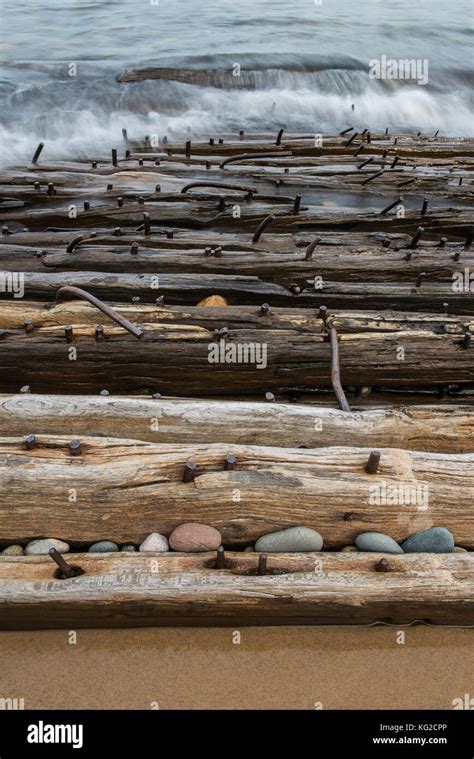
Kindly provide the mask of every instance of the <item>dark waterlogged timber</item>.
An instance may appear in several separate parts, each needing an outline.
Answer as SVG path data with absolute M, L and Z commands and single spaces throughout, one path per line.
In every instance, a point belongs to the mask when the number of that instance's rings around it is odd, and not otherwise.
M 35 392 L 95 393 L 104 387 L 113 392 L 130 392 L 148 389 L 170 395 L 240 395 L 276 389 L 327 387 L 331 384 L 331 348 L 324 324 L 317 311 L 291 313 L 292 317 L 261 316 L 258 310 L 228 308 L 152 309 L 148 312 L 139 306 L 115 306 L 116 312 L 130 315 L 128 321 L 140 321 L 143 337 L 138 341 L 113 322 L 105 325 L 101 339 L 97 339 L 96 326 L 101 316 L 93 306 L 61 304 L 53 308 L 49 316 L 51 326 L 35 326 L 35 313 L 19 302 L 6 306 L 5 314 L 14 312 L 15 328 L 4 330 L 0 344 L 1 383 L 5 391 L 14 392 L 29 384 Z M 402 314 L 387 321 L 364 313 L 338 317 L 332 322 L 338 331 L 342 384 L 421 388 L 453 383 L 467 387 L 472 386 L 472 348 L 465 336 L 472 333 L 474 325 L 468 318 L 440 317 L 410 318 Z M 67 324 L 71 327 L 77 359 L 71 360 L 71 345 L 65 332 Z M 32 329 L 26 332 L 22 323 L 31 319 Z M 39 315 L 40 324 L 48 312 L 43 308 Z

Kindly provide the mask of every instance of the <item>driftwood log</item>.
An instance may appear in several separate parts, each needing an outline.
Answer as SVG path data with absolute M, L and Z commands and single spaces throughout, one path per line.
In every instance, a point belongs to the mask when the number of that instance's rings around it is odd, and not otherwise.
M 0 396 L 0 435 L 4 437 L 36 434 L 85 436 L 93 429 L 98 436 L 119 437 L 125 430 L 129 438 L 156 443 L 204 444 L 210 441 L 217 443 L 253 445 L 270 443 L 274 446 L 290 448 L 347 445 L 357 447 L 372 445 L 442 453 L 474 453 L 474 405 L 407 405 L 384 408 L 355 408 L 349 413 L 322 405 L 219 400 L 146 398 L 20 394 Z
M 104 315 L 88 304 L 60 304 L 49 309 L 11 300 L 0 307 L 1 324 L 16 327 L 3 331 L 0 341 L 0 381 L 3 392 L 16 392 L 27 384 L 35 392 L 96 393 L 103 389 L 115 392 L 150 391 L 177 396 L 242 395 L 284 389 L 331 386 L 331 349 L 319 311 L 272 311 L 263 316 L 259 309 L 215 307 L 161 309 L 156 307 L 117 306 L 116 310 L 131 321 L 140 322 L 145 335 L 139 341 L 119 327 L 106 324 L 103 339 L 97 342 L 96 325 L 104 322 Z M 467 387 L 473 383 L 473 349 L 464 336 L 473 328 L 471 319 L 435 315 L 355 313 L 337 315 L 332 322 L 338 331 L 342 384 L 351 386 L 436 387 L 452 383 Z M 72 346 L 77 349 L 76 360 L 71 360 L 71 345 L 63 328 L 72 325 Z M 226 351 L 237 351 L 241 345 L 241 361 L 237 355 L 227 364 Z M 265 361 L 260 357 L 258 370 L 255 344 L 266 351 Z M 27 332 L 21 326 L 26 318 L 32 321 L 33 329 Z M 254 345 L 254 357 L 251 352 L 242 353 L 242 346 Z M 208 358 L 217 351 L 219 362 L 214 364 Z M 35 318 L 40 323 L 55 325 L 36 328 Z
M 474 621 L 474 558 L 467 554 L 389 556 L 390 571 L 378 572 L 375 568 L 382 557 L 378 554 L 317 553 L 309 554 L 274 554 L 268 557 L 266 576 L 256 576 L 257 558 L 255 554 L 227 553 L 227 569 L 215 569 L 216 555 L 150 554 L 75 554 L 66 556 L 69 563 L 82 569 L 83 574 L 70 579 L 58 579 L 54 564 L 49 557 L 0 557 L 0 629 L 60 628 L 191 625 L 195 626 L 373 624 L 408 624 L 418 620 L 434 624 L 472 625 Z
M 321 244 L 315 236 L 316 245 L 310 258 L 306 259 L 306 251 L 312 245 L 289 252 L 253 250 L 251 246 L 243 250 L 229 250 L 223 245 L 218 256 L 213 255 L 211 246 L 198 246 L 189 241 L 187 249 L 171 244 L 158 248 L 148 247 L 140 238 L 133 247 L 129 244 L 97 245 L 94 240 L 85 240 L 74 247 L 73 253 L 54 248 L 38 251 L 37 247 L 5 244 L 0 245 L 0 270 L 5 271 L 45 273 L 68 272 L 94 272 L 135 274 L 197 274 L 197 284 L 201 274 L 233 275 L 237 272 L 242 277 L 257 277 L 263 283 L 275 283 L 287 288 L 295 284 L 307 289 L 317 276 L 322 278 L 321 290 L 324 295 L 324 280 L 335 282 L 409 283 L 412 287 L 416 285 L 420 272 L 424 272 L 426 284 L 445 285 L 446 297 L 453 298 L 453 280 L 467 268 L 474 270 L 474 252 L 463 252 L 459 262 L 453 259 L 460 246 L 437 247 L 433 245 L 417 248 L 411 259 L 407 260 L 408 247 L 383 248 L 380 242 L 369 246 Z
M 371 449 L 339 447 L 302 450 L 254 446 L 152 444 L 130 440 L 89 437 L 81 438 L 80 455 L 69 449 L 71 438 L 37 435 L 34 445 L 26 446 L 21 438 L 3 438 L 0 443 L 0 542 L 11 543 L 51 535 L 76 543 L 85 543 L 107 538 L 122 543 L 139 543 L 153 531 L 168 535 L 178 524 L 192 520 L 212 525 L 221 531 L 223 542 L 228 545 L 249 545 L 263 534 L 299 524 L 319 530 L 329 549 L 351 544 L 359 533 L 369 530 L 389 533 L 396 541 L 434 525 L 447 527 L 461 547 L 474 548 L 474 514 L 470 508 L 474 498 L 474 454 L 439 454 L 382 448 L 378 473 L 369 475 L 365 469 Z M 185 466 L 189 460 L 196 464 L 194 481 L 183 482 Z M 235 468 L 223 468 L 230 452 L 238 458 Z

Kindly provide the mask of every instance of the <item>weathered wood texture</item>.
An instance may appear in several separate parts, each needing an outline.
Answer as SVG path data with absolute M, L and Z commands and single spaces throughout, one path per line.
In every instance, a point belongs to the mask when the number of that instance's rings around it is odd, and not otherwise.
M 256 554 L 227 553 L 228 569 L 214 569 L 215 554 L 188 555 L 78 554 L 67 556 L 70 563 L 83 568 L 83 575 L 67 580 L 55 579 L 54 566 L 49 557 L 0 557 L 0 629 L 15 629 L 199 625 L 203 626 L 308 624 L 312 625 L 392 623 L 408 624 L 417 620 L 437 624 L 470 625 L 474 623 L 474 557 L 467 554 L 389 556 L 391 572 L 378 572 L 373 569 L 382 556 L 378 554 L 315 553 L 311 554 L 271 554 L 268 560 L 269 575 L 255 576 Z
M 306 260 L 304 247 L 292 252 L 255 251 L 251 249 L 239 251 L 225 250 L 218 256 L 205 254 L 206 247 L 193 247 L 189 242 L 189 249 L 174 247 L 156 249 L 141 245 L 131 251 L 131 244 L 96 245 L 94 239 L 75 247 L 73 254 L 55 249 L 38 251 L 37 247 L 27 247 L 15 245 L 0 245 L 0 268 L 4 271 L 47 273 L 66 272 L 94 272 L 134 274 L 205 274 L 251 276 L 259 278 L 262 282 L 275 283 L 287 288 L 296 283 L 304 289 L 318 277 L 333 282 L 402 282 L 415 286 L 420 272 L 424 272 L 427 284 L 446 284 L 445 292 L 454 295 L 453 282 L 465 268 L 474 269 L 474 252 L 463 253 L 461 261 L 454 261 L 453 256 L 460 246 L 439 248 L 432 245 L 417 249 L 410 260 L 406 260 L 408 248 L 383 248 L 381 243 L 368 246 L 318 244 L 310 260 Z
M 474 453 L 474 405 L 410 405 L 387 408 L 357 409 L 350 413 L 320 405 L 191 399 L 160 399 L 116 397 L 18 394 L 0 396 L 0 435 L 5 437 L 35 434 L 70 435 L 80 436 L 93 434 L 109 437 L 120 437 L 125 431 L 129 438 L 156 443 L 204 444 L 208 442 L 234 444 L 264 445 L 270 443 L 274 446 L 290 448 L 345 445 L 363 447 L 369 443 L 375 447 L 383 446 L 442 453 Z
M 136 298 L 145 303 L 155 303 L 158 297 L 163 297 L 168 304 L 194 305 L 202 299 L 213 294 L 223 295 L 232 305 L 246 305 L 267 302 L 272 306 L 315 307 L 323 302 L 331 308 L 344 309 L 364 308 L 369 309 L 391 309 L 444 312 L 447 304 L 451 313 L 474 315 L 474 299 L 469 279 L 464 287 L 464 270 L 461 266 L 457 271 L 462 283 L 454 288 L 452 278 L 441 281 L 431 281 L 425 278 L 417 287 L 418 274 L 414 281 L 386 282 L 351 282 L 324 280 L 314 289 L 314 276 L 309 284 L 303 277 L 293 283 L 302 290 L 297 294 L 282 285 L 262 280 L 255 276 L 209 273 L 159 274 L 126 274 L 89 271 L 54 273 L 27 272 L 22 274 L 26 298 L 52 302 L 58 290 L 63 285 L 80 287 L 105 300 L 127 301 Z M 13 296 L 9 288 L 8 273 L 1 276 L 8 284 L 1 286 L 0 300 L 11 300 Z
M 261 316 L 258 309 L 215 307 L 160 309 L 156 307 L 118 306 L 118 310 L 132 321 L 140 321 L 145 334 L 139 341 L 119 327 L 105 325 L 105 341 L 94 342 L 94 326 L 105 317 L 89 304 L 65 303 L 38 314 L 37 306 L 10 301 L 0 308 L 1 327 L 18 318 L 16 329 L 5 331 L 0 342 L 0 383 L 4 392 L 16 392 L 26 384 L 35 392 L 95 393 L 104 388 L 114 392 L 151 391 L 170 395 L 187 396 L 262 393 L 270 389 L 330 386 L 331 349 L 317 311 L 270 311 L 269 315 Z M 342 381 L 344 385 L 369 385 L 401 387 L 434 387 L 451 383 L 468 387 L 473 381 L 473 347 L 462 348 L 465 331 L 473 326 L 469 317 L 461 318 L 434 315 L 361 313 L 339 314 L 333 322 L 339 332 Z M 257 369 L 257 356 L 211 364 L 209 357 L 217 345 L 224 355 L 227 346 L 257 344 L 266 346 L 266 358 Z M 26 313 L 32 313 L 40 322 L 63 325 L 38 328 L 28 335 L 19 330 Z M 73 324 L 78 359 L 70 360 L 70 346 L 63 335 L 66 324 Z M 228 329 L 225 339 L 214 330 Z
M 448 527 L 459 546 L 474 548 L 474 514 L 470 508 L 474 500 L 474 454 L 441 454 L 383 449 L 378 473 L 370 476 L 364 469 L 371 449 L 340 447 L 306 450 L 219 444 L 205 445 L 152 444 L 120 439 L 82 438 L 82 455 L 71 456 L 68 446 L 71 437 L 38 436 L 36 447 L 28 451 L 20 438 L 3 438 L 0 443 L 0 541 L 7 543 L 50 535 L 76 543 L 92 542 L 101 539 L 138 543 L 154 530 L 167 535 L 181 522 L 198 521 L 218 528 L 226 545 L 248 545 L 263 534 L 293 525 L 305 525 L 319 530 L 329 548 L 351 544 L 359 533 L 372 530 L 390 534 L 396 541 L 434 525 Z M 183 483 L 184 466 L 189 459 L 197 465 L 195 481 Z M 238 456 L 235 470 L 223 470 L 228 453 Z M 76 492 L 76 501 L 70 501 L 71 488 Z
M 273 225 L 274 229 L 296 231 L 306 229 L 323 230 L 415 232 L 420 223 L 433 233 L 448 234 L 464 234 L 472 223 L 472 213 L 461 208 L 445 209 L 441 208 L 431 211 L 421 218 L 418 210 L 407 210 L 403 218 L 391 215 L 381 215 L 379 210 L 354 213 L 351 208 L 343 208 L 338 212 L 323 212 L 318 205 L 303 205 L 300 214 L 294 215 L 291 208 L 278 203 L 253 202 L 250 206 L 242 205 L 241 214 L 236 224 L 231 208 L 227 211 L 220 211 L 216 199 L 205 201 L 181 201 L 184 196 L 180 195 L 181 202 L 150 201 L 144 206 L 138 204 L 120 207 L 113 205 L 97 206 L 88 211 L 84 211 L 74 218 L 69 217 L 67 201 L 62 208 L 33 208 L 27 212 L 22 206 L 2 213 L 2 221 L 6 224 L 26 224 L 31 230 L 55 226 L 68 228 L 131 225 L 138 227 L 143 223 L 143 208 L 149 214 L 151 223 L 199 229 L 215 228 L 254 229 L 270 214 L 276 216 Z

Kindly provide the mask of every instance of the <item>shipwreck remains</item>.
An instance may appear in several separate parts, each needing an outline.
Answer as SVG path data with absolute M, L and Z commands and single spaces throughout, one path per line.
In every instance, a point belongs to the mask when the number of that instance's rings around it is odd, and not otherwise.
M 91 154 L 89 159 L 50 160 L 47 143 L 39 145 L 29 165 L 0 170 L 0 537 L 0 617 L 1 629 L 80 626 L 394 623 L 474 624 L 474 259 L 472 221 L 474 141 L 435 136 L 360 132 L 341 124 L 341 134 L 316 136 L 284 132 L 223 134 L 179 142 L 168 137 L 131 139 L 124 128 L 122 145 L 111 145 L 109 156 Z M 389 534 L 397 543 L 434 526 L 449 530 L 456 544 L 453 553 L 385 553 L 356 550 L 355 538 L 369 531 Z M 133 552 L 151 532 L 168 536 L 180 523 L 197 522 L 217 528 L 223 540 L 216 552 Z M 265 534 L 300 525 L 322 533 L 322 551 L 256 552 L 254 543 Z M 25 555 L 25 546 L 44 537 L 68 542 L 66 554 L 51 547 L 48 555 Z M 121 82 L 178 77 L 170 68 L 123 73 Z M 225 77 L 199 78 L 199 72 L 188 72 L 186 82 L 226 87 Z M 89 553 L 96 541 L 112 541 L 124 551 Z

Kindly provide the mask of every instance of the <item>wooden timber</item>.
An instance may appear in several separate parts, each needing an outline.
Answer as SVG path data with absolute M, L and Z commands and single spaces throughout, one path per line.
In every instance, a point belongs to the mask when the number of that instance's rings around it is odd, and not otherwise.
M 302 524 L 320 531 L 328 548 L 339 548 L 352 543 L 357 535 L 368 530 L 383 532 L 398 540 L 434 525 L 447 527 L 460 547 L 474 548 L 474 515 L 470 507 L 474 498 L 474 454 L 441 454 L 381 448 L 381 461 L 377 474 L 367 474 L 365 469 L 371 449 L 346 447 L 302 449 L 233 445 L 231 449 L 225 444 L 193 445 L 156 444 L 122 439 L 81 437 L 81 455 L 70 455 L 70 437 L 38 435 L 33 449 L 27 449 L 21 437 L 0 439 L 0 541 L 6 544 L 51 535 L 79 545 L 106 538 L 121 543 L 140 543 L 151 531 L 168 535 L 180 523 L 197 520 L 218 528 L 226 545 L 249 545 L 266 533 Z M 184 466 L 190 459 L 196 463 L 195 480 L 183 483 Z M 237 457 L 236 469 L 226 470 L 223 465 L 229 452 Z M 68 498 L 72 488 L 77 499 Z
M 214 569 L 216 554 L 68 554 L 69 564 L 82 568 L 84 574 L 70 579 L 58 579 L 50 557 L 0 557 L 0 629 L 19 629 L 151 626 L 191 626 L 374 624 L 408 624 L 419 621 L 440 625 L 474 625 L 474 557 L 470 554 L 415 554 L 389 557 L 390 572 L 376 572 L 375 567 L 383 555 L 362 553 L 273 554 L 267 559 L 268 575 L 256 576 L 257 554 L 227 552 L 228 569 Z
M 88 304 L 59 304 L 49 311 L 43 307 L 39 312 L 39 324 L 47 318 L 51 326 L 35 327 L 35 310 L 20 302 L 9 301 L 4 312 L 17 320 L 12 329 L 5 330 L 0 341 L 0 383 L 5 392 L 15 392 L 27 384 L 36 392 L 97 393 L 104 388 L 112 392 L 137 392 L 147 390 L 178 396 L 241 395 L 265 392 L 272 389 L 331 387 L 331 349 L 319 311 L 298 311 L 271 312 L 263 317 L 258 310 L 225 307 L 177 309 L 117 305 L 117 310 L 131 321 L 140 322 L 144 335 L 139 341 L 114 324 L 104 328 L 104 340 L 95 340 L 95 326 L 104 322 L 104 315 Z M 331 320 L 339 335 L 342 384 L 418 388 L 453 384 L 470 388 L 473 381 L 473 347 L 464 347 L 465 333 L 473 331 L 472 319 L 445 316 L 393 314 L 386 319 L 383 314 L 361 314 L 337 315 Z M 64 329 L 65 325 L 72 325 L 78 359 L 72 360 Z M 230 363 L 224 359 L 227 351 L 254 345 L 254 355 L 248 347 Z M 34 329 L 27 334 L 21 326 L 25 319 L 31 319 Z M 208 360 L 215 351 L 220 351 L 217 364 Z M 265 355 L 256 353 L 256 344 Z
M 78 244 L 72 253 L 54 248 L 38 250 L 37 246 L 0 245 L 0 270 L 7 271 L 44 273 L 49 272 L 80 272 L 174 274 L 195 274 L 197 284 L 201 274 L 216 274 L 217 283 L 222 275 L 256 276 L 262 283 L 275 283 L 287 288 L 296 283 L 305 289 L 303 297 L 309 296 L 309 286 L 317 276 L 322 279 L 322 293 L 325 280 L 341 284 L 345 282 L 407 283 L 414 287 L 421 271 L 425 273 L 427 284 L 443 285 L 446 297 L 453 295 L 453 280 L 466 269 L 474 270 L 474 251 L 464 253 L 458 262 L 453 259 L 460 246 L 450 246 L 440 249 L 433 245 L 421 247 L 407 260 L 408 247 L 382 248 L 380 243 L 369 246 L 317 244 L 311 258 L 306 259 L 306 250 L 301 248 L 291 252 L 278 252 L 248 249 L 240 250 L 224 250 L 217 256 L 206 253 L 207 246 L 194 247 L 190 241 L 186 250 L 170 243 L 169 247 L 153 248 L 144 245 L 141 238 L 133 249 L 130 244 L 97 245 L 93 239 Z
M 216 443 L 256 445 L 267 441 L 278 447 L 307 447 L 347 445 L 361 447 L 369 443 L 376 448 L 384 446 L 442 453 L 474 453 L 474 405 L 428 405 L 405 405 L 395 406 L 368 408 L 352 404 L 352 414 L 318 404 L 272 403 L 249 401 L 125 397 L 37 395 L 28 394 L 0 395 L 0 435 L 4 437 L 36 434 L 85 436 L 93 429 L 98 436 L 119 437 L 125 431 L 130 438 L 157 443 L 204 444 L 209 441 Z
M 409 282 L 337 282 L 324 279 L 314 287 L 314 275 L 318 277 L 317 269 L 309 283 L 303 278 L 293 284 L 302 292 L 296 292 L 276 283 L 262 281 L 259 277 L 227 274 L 162 274 L 158 272 L 145 274 L 126 274 L 91 271 L 56 273 L 25 272 L 22 277 L 27 298 L 48 301 L 54 300 L 57 290 L 64 285 L 71 285 L 85 289 L 102 299 L 111 301 L 130 300 L 135 297 L 146 303 L 154 303 L 161 295 L 169 304 L 194 305 L 200 300 L 213 294 L 222 295 L 233 305 L 246 305 L 267 302 L 271 305 L 293 307 L 315 307 L 324 302 L 328 307 L 351 309 L 359 308 L 422 311 L 444 311 L 447 303 L 453 313 L 474 314 L 474 299 L 471 287 L 469 268 L 461 264 L 457 270 L 458 280 L 467 285 L 453 287 L 453 279 L 433 283 L 420 272 Z M 0 300 L 12 300 L 12 295 L 3 281 L 8 281 L 8 272 L 1 274 L 2 287 L 0 293 Z

